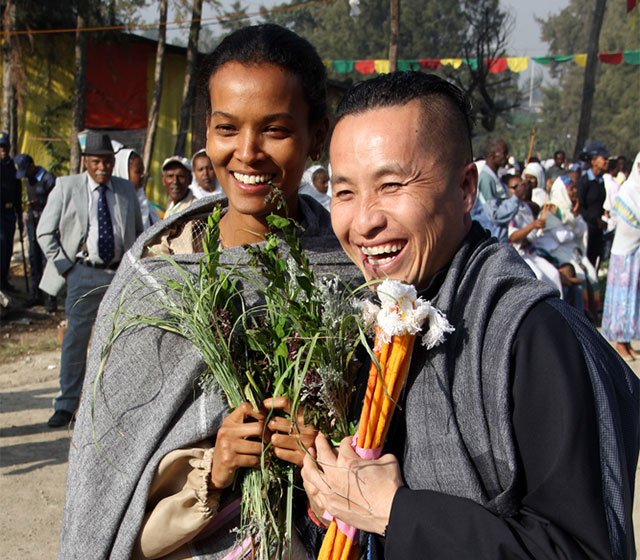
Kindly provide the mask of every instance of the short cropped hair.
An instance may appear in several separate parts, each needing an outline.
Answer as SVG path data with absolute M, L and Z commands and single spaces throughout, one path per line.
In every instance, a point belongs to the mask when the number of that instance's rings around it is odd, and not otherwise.
M 300 81 L 304 95 L 309 107 L 309 125 L 315 124 L 327 115 L 327 87 L 326 83 L 327 77 L 325 65 L 315 49 L 307 40 L 286 28 L 273 24 L 262 24 L 242 28 L 227 36 L 210 54 L 205 57 L 200 78 L 200 88 L 205 100 L 208 116 L 211 111 L 209 90 L 211 78 L 226 62 L 237 62 L 244 65 L 272 64 L 279 67 L 297 77 Z
M 322 173 L 328 174 L 326 169 L 324 167 L 320 167 L 314 171 L 311 176 L 312 182 L 317 178 L 317 176 L 321 174 Z
M 483 147 L 483 152 L 486 159 L 488 159 L 490 155 L 500 149 L 500 144 L 505 142 L 500 138 L 495 138 L 493 137 L 488 139 L 485 143 Z
M 418 100 L 422 103 L 424 117 L 439 116 L 444 117 L 444 122 L 451 127 L 451 131 L 456 137 L 456 141 L 466 147 L 465 158 L 472 162 L 472 152 L 471 137 L 474 123 L 469 99 L 462 90 L 453 84 L 433 74 L 414 72 L 396 71 L 354 84 L 347 92 L 338 105 L 336 122 L 349 115 L 356 115 L 372 109 L 402 106 L 414 100 Z M 422 128 L 426 136 L 432 135 L 433 131 Z

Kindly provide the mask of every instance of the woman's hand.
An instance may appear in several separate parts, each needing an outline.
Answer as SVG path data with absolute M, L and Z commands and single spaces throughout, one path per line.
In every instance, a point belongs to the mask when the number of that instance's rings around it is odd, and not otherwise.
M 281 416 L 274 416 L 268 423 L 267 427 L 272 432 L 271 439 L 275 456 L 283 460 L 297 465 L 301 467 L 307 450 L 312 448 L 318 431 L 315 426 L 305 424 L 303 412 L 299 410 L 296 423 Z M 266 409 L 280 410 L 291 415 L 291 400 L 286 397 L 267 398 L 263 403 Z
M 236 469 L 243 467 L 259 467 L 262 446 L 261 440 L 268 441 L 270 433 L 265 431 L 265 425 L 266 415 L 264 411 L 255 411 L 250 403 L 244 402 L 225 418 L 217 434 L 212 462 L 211 481 L 214 488 L 221 489 L 226 488 L 232 484 Z M 250 418 L 256 421 L 246 422 Z

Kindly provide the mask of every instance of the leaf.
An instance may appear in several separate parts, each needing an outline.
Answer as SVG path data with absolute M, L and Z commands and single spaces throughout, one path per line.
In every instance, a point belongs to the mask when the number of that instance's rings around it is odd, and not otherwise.
M 272 228 L 279 229 L 284 229 L 291 225 L 291 221 L 285 217 L 273 214 L 270 214 L 266 219 L 269 224 Z

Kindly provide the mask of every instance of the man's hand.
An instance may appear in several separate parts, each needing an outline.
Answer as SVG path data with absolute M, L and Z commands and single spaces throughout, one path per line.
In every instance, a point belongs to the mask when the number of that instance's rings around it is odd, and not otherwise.
M 391 454 L 384 455 L 375 461 L 360 459 L 351 447 L 351 437 L 343 439 L 337 452 L 332 448 L 324 435 L 319 434 L 316 438 L 316 461 L 310 456 L 305 456 L 302 472 L 304 484 L 312 509 L 316 515 L 323 510 L 327 510 L 333 516 L 359 529 L 372 533 L 383 534 L 388 524 L 392 504 L 396 491 L 403 484 L 397 459 Z
M 217 434 L 212 461 L 211 482 L 216 489 L 222 489 L 230 486 L 233 481 L 236 469 L 242 467 L 259 467 L 262 447 L 261 440 L 264 434 L 266 440 L 270 435 L 266 433 L 264 423 L 266 415 L 263 411 L 255 411 L 250 403 L 244 402 L 225 418 Z M 247 419 L 254 420 L 246 423 Z
M 298 411 L 296 423 L 281 416 L 274 416 L 268 423 L 267 427 L 273 434 L 271 438 L 275 456 L 283 460 L 297 465 L 301 467 L 307 450 L 311 449 L 318 432 L 314 425 L 305 425 L 302 411 Z M 263 404 L 266 409 L 280 410 L 291 415 L 291 400 L 286 397 L 267 398 Z

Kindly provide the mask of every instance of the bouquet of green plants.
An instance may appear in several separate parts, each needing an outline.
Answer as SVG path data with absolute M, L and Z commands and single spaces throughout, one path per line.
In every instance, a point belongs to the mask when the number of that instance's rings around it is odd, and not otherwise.
M 201 389 L 221 391 L 231 411 L 247 400 L 258 410 L 265 398 L 283 396 L 291 399 L 291 421 L 295 424 L 301 409 L 305 420 L 336 441 L 354 432 L 347 413 L 358 366 L 355 351 L 359 344 L 366 343 L 364 333 L 367 328 L 360 314 L 359 290 L 344 286 L 335 275 L 317 278 L 298 239 L 297 224 L 285 217 L 274 215 L 267 217 L 271 230 L 263 244 L 244 247 L 250 256 L 248 266 L 224 265 L 220 262 L 219 224 L 222 208 L 216 207 L 208 220 L 204 252 L 196 274 L 185 269 L 169 256 L 162 256 L 177 270 L 179 279 L 166 279 L 159 298 L 161 316 L 127 314 L 125 304 L 117 311 L 111 336 L 103 350 L 103 371 L 113 342 L 125 330 L 136 325 L 149 325 L 184 336 L 198 349 L 207 368 L 200 378 Z M 248 543 L 257 559 L 282 558 L 291 552 L 293 494 L 299 475 L 297 467 L 276 458 L 269 444 L 263 444 L 259 469 L 242 469 L 239 474 L 242 498 L 239 544 Z M 243 287 L 252 287 L 261 302 L 249 308 L 243 296 Z

